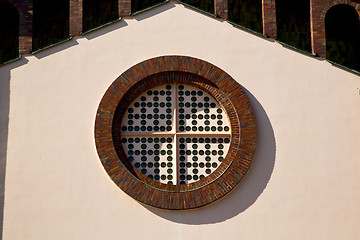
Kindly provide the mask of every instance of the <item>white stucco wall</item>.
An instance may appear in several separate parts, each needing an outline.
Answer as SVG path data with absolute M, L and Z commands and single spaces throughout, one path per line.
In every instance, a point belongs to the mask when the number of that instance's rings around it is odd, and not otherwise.
M 319 239 L 358 239 L 360 235 L 360 160 L 359 154 L 360 134 L 360 94 L 360 77 L 332 66 L 328 63 L 297 53 L 269 40 L 263 39 L 233 27 L 228 23 L 220 21 L 173 3 L 165 5 L 132 18 L 126 19 L 97 31 L 0 68 L 3 86 L 10 80 L 10 100 L 3 236 L 4 240 L 27 239 L 31 240 L 128 239 L 250 239 L 254 240 L 273 239 Z M 95 116 L 99 102 L 106 90 L 115 79 L 128 68 L 144 60 L 163 55 L 184 55 L 202 59 L 220 67 L 247 89 L 258 118 L 259 130 L 259 142 L 253 166 L 245 180 L 227 197 L 206 208 L 184 212 L 161 211 L 143 206 L 122 192 L 110 179 L 100 163 L 96 150 L 93 136 Z

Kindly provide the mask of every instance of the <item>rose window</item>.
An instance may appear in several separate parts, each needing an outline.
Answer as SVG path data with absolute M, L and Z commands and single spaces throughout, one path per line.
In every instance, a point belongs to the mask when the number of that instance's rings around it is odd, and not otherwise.
M 220 165 L 226 156 L 230 146 L 231 129 L 228 117 L 222 106 L 207 92 L 196 87 L 184 84 L 174 83 L 173 84 L 161 85 L 144 92 L 133 101 L 126 110 L 121 123 L 121 139 L 124 150 L 133 167 L 149 178 L 163 183 L 176 185 L 193 183 L 213 173 Z

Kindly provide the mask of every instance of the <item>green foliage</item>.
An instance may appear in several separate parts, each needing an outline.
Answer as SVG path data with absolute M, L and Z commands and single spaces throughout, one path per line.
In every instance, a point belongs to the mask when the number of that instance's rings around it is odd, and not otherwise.
M 0 44 L 0 64 L 16 58 L 19 56 L 19 44 L 18 46 L 19 38 L 19 15 L 16 9 L 8 3 L 0 1 L 0 35 L 1 39 Z
M 277 0 L 276 3 L 277 29 L 277 39 L 285 43 L 305 51 L 311 52 L 311 44 L 310 21 L 310 1 L 308 0 L 293 1 L 285 0 Z
M 157 4 L 165 2 L 165 0 L 132 0 L 131 5 L 131 11 L 132 13 L 136 13 L 137 12 L 153 6 Z
M 228 2 L 229 14 L 229 20 L 235 23 L 257 32 L 262 33 L 262 1 L 260 0 L 229 0 Z
M 359 47 L 360 39 L 359 24 L 358 15 L 354 8 L 350 6 L 346 5 L 338 5 L 331 8 L 328 12 L 326 16 L 326 37 L 327 59 L 338 63 L 342 65 L 355 70 L 360 71 L 360 45 Z
M 181 0 L 181 2 L 188 4 L 209 13 L 214 14 L 214 0 Z
M 83 30 L 84 32 L 113 21 L 117 19 L 118 17 L 118 1 L 116 0 L 84 0 L 83 3 Z

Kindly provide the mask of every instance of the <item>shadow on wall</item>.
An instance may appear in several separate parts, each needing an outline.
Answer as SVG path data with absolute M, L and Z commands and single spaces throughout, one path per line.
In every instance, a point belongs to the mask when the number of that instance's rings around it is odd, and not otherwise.
M 247 210 L 252 205 L 253 205 L 263 192 L 267 185 L 271 177 L 275 163 L 276 145 L 273 129 L 270 121 L 264 109 L 254 96 L 245 89 L 246 93 L 250 100 L 254 108 L 256 114 L 258 127 L 258 145 L 253 163 L 247 175 L 237 188 L 236 188 L 223 199 L 220 200 L 209 206 L 199 209 L 187 211 L 166 211 L 143 205 L 146 209 L 155 214 L 170 221 L 183 224 L 196 225 L 218 223 L 230 219 Z
M 3 225 L 4 203 L 5 178 L 6 160 L 6 155 L 8 134 L 9 112 L 10 88 L 10 70 L 8 66 L 0 68 L 0 239 L 2 239 Z
M 1 67 L 0 68 L 0 240 L 2 240 L 3 226 L 4 202 L 5 183 L 6 167 L 7 150 L 8 132 L 9 116 L 10 98 L 10 73 L 12 69 L 27 63 L 29 61 L 23 58 L 19 60 Z
M 37 59 L 41 59 L 53 54 L 57 53 L 74 46 L 78 45 L 78 43 L 77 41 L 73 39 L 68 39 L 70 40 L 65 40 L 61 42 L 55 44 L 44 48 L 33 54 Z
M 84 34 L 84 36 L 87 40 L 91 40 L 100 36 L 102 36 L 108 33 L 124 27 L 128 26 L 127 22 L 123 20 L 117 20 L 112 23 L 109 23 L 94 29 L 90 30 Z M 129 19 L 133 18 L 137 21 L 141 21 L 155 16 L 159 14 L 175 7 L 175 3 L 165 3 L 162 5 L 160 5 L 152 8 L 151 11 L 138 12 L 132 17 Z
M 133 15 L 133 18 L 137 21 L 141 21 L 155 16 L 159 14 L 175 7 L 176 7 L 176 4 L 180 4 L 182 3 L 174 2 L 164 2 L 164 3 L 157 6 L 153 6 L 152 8 L 148 8 L 152 10 L 150 11 L 146 11 L 148 10 L 138 12 Z M 215 20 L 221 21 L 225 21 L 223 19 L 215 18 L 213 14 L 213 13 L 205 11 L 200 9 L 195 6 L 187 5 L 182 5 L 187 9 L 192 9 L 190 10 L 195 11 L 198 13 L 202 14 L 203 16 L 210 17 Z
M 134 14 L 133 16 L 136 21 L 141 21 L 155 16 L 159 14 L 175 7 L 175 3 L 171 2 L 167 2 L 169 3 L 164 3 L 158 6 L 152 6 L 152 9 L 150 6 L 151 11 L 140 11 Z
M 94 29 L 91 30 L 86 33 L 84 33 L 83 38 L 84 36 L 87 40 L 91 40 L 95 38 L 99 37 L 116 30 L 125 27 L 129 25 L 124 21 L 122 20 L 118 20 L 116 21 L 107 25 L 104 25 L 98 28 Z

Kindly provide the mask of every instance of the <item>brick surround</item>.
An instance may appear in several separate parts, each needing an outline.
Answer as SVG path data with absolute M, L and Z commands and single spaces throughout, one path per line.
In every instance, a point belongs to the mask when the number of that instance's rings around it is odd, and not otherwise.
M 333 6 L 340 4 L 346 4 L 354 7 L 360 16 L 360 0 L 310 0 L 311 34 L 312 53 L 317 54 L 322 57 L 326 57 L 325 17 L 328 10 Z M 18 10 L 20 18 L 19 37 L 19 48 L 20 54 L 27 54 L 31 53 L 32 49 L 33 5 L 33 0 L 0 0 L 8 2 L 14 6 Z M 263 34 L 275 39 L 277 32 L 276 19 L 276 0 L 262 0 L 263 33 Z M 83 29 L 83 9 L 82 11 L 83 0 L 70 0 L 69 32 L 70 36 L 79 36 Z M 215 9 L 215 13 L 219 18 L 228 19 L 228 0 L 214 0 Z M 119 17 L 128 17 L 131 13 L 131 0 L 118 0 Z
M 130 196 L 143 203 L 157 208 L 177 210 L 193 209 L 207 205 L 221 198 L 231 191 L 244 177 L 250 167 L 255 152 L 257 136 L 256 118 L 250 102 L 241 86 L 227 74 L 212 64 L 195 58 L 179 56 L 164 56 L 144 61 L 132 67 L 117 78 L 106 92 L 98 108 L 95 125 L 95 137 L 97 150 L 101 161 L 105 169 L 114 183 Z M 222 104 L 230 120 L 232 132 L 230 149 L 222 164 L 209 176 L 199 181 L 186 185 L 166 185 L 150 179 L 143 175 L 137 170 L 132 168 L 124 152 L 121 143 L 120 123 L 125 110 L 130 103 L 141 93 L 155 86 L 175 82 L 193 85 L 208 92 Z
M 83 0 L 70 0 L 70 8 L 69 35 L 72 36 L 79 36 L 81 33 L 83 29 L 82 27 L 83 25 Z
M 262 0 L 262 7 L 263 29 L 263 34 L 268 36 L 272 38 L 276 38 L 277 36 L 276 14 L 276 7 L 275 0 Z
M 32 35 L 33 13 L 33 5 L 32 0 L 0 0 L 1 1 L 5 1 L 10 3 L 11 4 L 18 10 L 20 19 L 19 20 L 20 24 L 19 29 L 19 50 L 20 54 L 29 54 L 32 50 Z
M 328 10 L 332 7 L 339 4 L 346 4 L 354 7 L 360 16 L 360 5 L 350 0 L 311 0 L 311 36 L 312 50 L 314 54 L 318 54 L 321 57 L 326 57 L 326 45 L 325 22 L 325 17 Z
M 224 19 L 228 19 L 228 0 L 214 0 L 215 8 L 214 6 L 215 11 L 215 15 L 219 17 Z
M 131 0 L 118 0 L 118 6 L 119 18 L 122 17 L 126 17 L 130 16 L 131 12 Z

